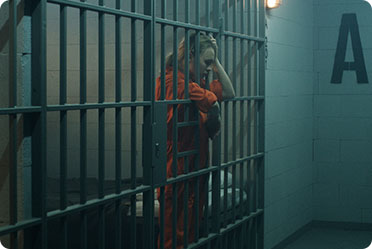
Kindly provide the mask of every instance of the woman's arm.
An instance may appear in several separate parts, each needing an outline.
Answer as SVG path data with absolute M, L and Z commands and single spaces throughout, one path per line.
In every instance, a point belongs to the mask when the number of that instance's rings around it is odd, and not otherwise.
M 215 40 L 212 35 L 210 38 L 213 44 L 214 43 L 216 47 L 216 58 L 214 62 L 213 71 L 215 78 L 216 78 L 221 82 L 222 86 L 222 98 L 225 99 L 230 99 L 235 97 L 235 92 L 230 79 L 223 67 L 219 61 L 217 52 L 218 48 L 216 40 Z
M 214 70 L 213 70 L 216 75 L 218 80 L 221 82 L 222 88 L 222 95 L 223 99 L 230 99 L 235 97 L 235 92 L 230 79 L 223 67 L 220 63 L 217 57 L 214 64 Z

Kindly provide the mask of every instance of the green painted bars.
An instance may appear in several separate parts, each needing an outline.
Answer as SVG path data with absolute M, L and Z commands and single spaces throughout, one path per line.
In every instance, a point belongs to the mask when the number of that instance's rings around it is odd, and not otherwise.
M 110 1 L 102 0 L 95 2 L 83 0 L 43 0 L 25 1 L 25 14 L 31 17 L 32 46 L 31 91 L 31 106 L 24 106 L 16 100 L 20 90 L 17 82 L 21 73 L 17 64 L 17 0 L 9 0 L 9 106 L 0 109 L 0 115 L 9 118 L 9 172 L 10 176 L 9 207 L 9 224 L 0 227 L 0 239 L 9 235 L 10 248 L 48 248 L 48 234 L 51 229 L 60 229 L 60 249 L 68 248 L 69 238 L 69 217 L 74 214 L 79 216 L 80 248 L 88 248 L 88 211 L 97 208 L 98 248 L 104 249 L 108 238 L 104 228 L 109 224 L 116 227 L 113 235 L 115 248 L 157 248 L 159 235 L 160 248 L 164 247 L 164 208 L 158 214 L 154 212 L 155 190 L 159 189 L 159 202 L 164 206 L 164 186 L 171 185 L 173 189 L 173 206 L 175 211 L 177 204 L 177 183 L 185 181 L 184 209 L 187 210 L 187 196 L 189 192 L 189 180 L 211 175 L 211 204 L 206 190 L 206 206 L 204 214 L 196 213 L 195 231 L 196 239 L 190 244 L 185 233 L 184 248 L 264 248 L 264 145 L 265 45 L 265 9 L 263 0 L 163 0 L 125 1 L 131 7 L 126 10 L 121 0 Z M 188 55 L 190 50 L 189 38 L 192 31 L 196 32 L 198 41 L 200 32 L 212 33 L 219 44 L 218 55 L 232 81 L 237 94 L 235 98 L 221 104 L 222 132 L 211 144 L 212 151 L 210 165 L 205 168 L 196 167 L 196 171 L 189 172 L 189 156 L 194 155 L 199 158 L 198 145 L 196 150 L 179 152 L 177 148 L 178 129 L 187 126 L 195 127 L 195 135 L 199 138 L 199 123 L 191 118 L 193 105 L 189 99 L 188 84 L 185 85 L 185 99 L 165 100 L 165 58 L 170 49 L 174 54 L 174 69 L 173 96 L 177 96 L 177 50 L 180 37 L 186 37 L 185 50 Z M 31 150 L 32 172 L 32 217 L 20 219 L 19 187 L 17 141 L 22 135 L 17 132 L 17 119 L 24 115 L 24 123 L 32 138 Z M 59 104 L 48 104 L 47 97 L 47 5 L 59 6 Z M 59 114 L 59 209 L 47 211 L 47 116 L 53 112 Z M 68 143 L 69 125 L 68 112 L 79 112 L 79 175 L 80 197 L 78 203 L 70 205 L 67 191 L 69 178 Z M 79 43 L 79 92 L 78 103 L 68 103 L 69 68 L 67 55 L 69 30 L 68 13 L 72 8 L 79 11 L 78 37 Z M 88 102 L 88 47 L 90 41 L 87 37 L 89 13 L 98 13 L 98 68 L 98 100 Z M 97 197 L 89 200 L 87 186 L 89 166 L 88 161 L 88 111 L 96 111 L 98 150 Z M 173 106 L 173 163 L 180 157 L 185 158 L 185 174 L 177 175 L 177 164 L 173 164 L 173 178 L 165 179 L 166 161 L 166 114 L 168 106 Z M 109 110 L 114 110 L 114 192 L 105 194 L 106 176 L 107 123 L 105 119 Z M 114 81 L 111 85 L 115 92 L 113 101 L 107 101 L 105 92 L 110 83 L 106 76 L 106 37 L 109 33 L 114 35 Z M 128 243 L 121 238 L 124 227 L 123 201 L 128 199 L 130 214 L 129 219 L 131 239 Z M 127 100 L 123 94 L 126 90 L 122 72 L 124 61 L 123 54 L 130 58 L 130 93 Z M 123 49 L 123 20 L 130 20 L 130 41 L 130 52 Z M 130 139 L 123 141 L 123 110 L 130 110 Z M 142 131 L 142 183 L 137 180 L 140 161 L 137 154 L 139 136 Z M 142 223 L 138 224 L 137 206 L 139 193 L 143 193 L 143 210 Z M 114 203 L 114 224 L 108 223 L 105 206 Z M 159 101 L 155 101 L 155 80 L 159 75 L 161 79 L 161 97 Z M 122 176 L 125 169 L 130 169 L 129 187 L 124 188 Z M 177 108 L 183 104 L 185 110 L 184 122 L 178 122 Z M 114 26 L 112 30 L 106 28 L 106 16 L 114 16 Z M 122 149 L 128 145 L 130 149 L 130 162 L 122 156 Z M 59 228 L 48 227 L 48 221 L 59 219 Z M 173 211 L 173 230 L 177 225 L 177 213 Z M 185 71 L 189 71 L 189 57 L 185 55 Z M 139 65 L 137 56 L 143 52 L 143 66 Z M 186 211 L 184 223 L 185 231 L 188 225 L 188 216 Z M 232 182 L 228 187 L 228 172 L 232 177 Z M 201 53 L 196 46 L 196 57 Z M 138 128 L 139 121 L 143 128 L 140 132 Z M 138 23 L 143 24 L 143 29 L 139 29 Z M 186 73 L 185 83 L 190 79 Z M 226 197 L 231 192 L 231 201 Z M 195 207 L 197 211 L 199 204 L 197 200 Z M 199 225 L 200 215 L 204 217 Z M 137 76 L 142 71 L 142 79 Z M 196 191 L 196 201 L 200 193 Z M 173 242 L 177 238 L 173 232 Z M 143 92 L 138 88 L 141 83 Z M 199 181 L 195 181 L 198 190 Z

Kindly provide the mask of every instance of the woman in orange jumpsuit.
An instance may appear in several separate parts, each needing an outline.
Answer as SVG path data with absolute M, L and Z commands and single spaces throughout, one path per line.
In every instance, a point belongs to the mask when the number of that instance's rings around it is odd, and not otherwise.
M 212 119 L 209 123 L 208 130 L 206 124 L 208 117 L 207 113 L 212 110 L 215 113 L 219 113 L 219 105 L 217 101 L 234 97 L 235 93 L 229 78 L 219 61 L 217 57 L 217 45 L 214 38 L 201 32 L 199 41 L 200 57 L 194 58 L 196 34 L 191 34 L 189 43 L 190 45 L 189 83 L 189 97 L 195 105 L 199 114 L 199 169 L 206 167 L 208 155 L 208 140 L 219 133 L 220 121 L 219 114 Z M 172 248 L 172 233 L 176 232 L 176 245 L 177 249 L 183 248 L 184 238 L 184 183 L 177 183 L 177 226 L 176 231 L 172 230 L 172 214 L 173 210 L 172 199 L 172 185 L 165 186 L 165 190 L 164 245 L 164 249 Z M 189 126 L 187 127 L 178 128 L 177 152 L 194 150 L 196 148 L 195 127 Z M 167 178 L 174 177 L 172 172 L 173 158 L 173 106 L 168 104 L 167 119 Z M 184 70 L 185 56 L 185 43 L 183 39 L 178 46 L 178 69 L 177 78 L 178 82 L 177 91 L 177 99 L 185 99 L 185 74 Z M 189 181 L 188 211 L 188 240 L 190 244 L 194 239 L 195 219 L 195 210 L 194 206 L 196 189 L 194 189 L 196 179 L 193 179 Z M 165 95 L 166 100 L 173 100 L 173 55 L 169 54 L 166 60 Z M 205 182 L 207 178 L 205 176 L 200 177 L 199 200 L 199 219 L 201 219 L 205 195 L 204 191 L 205 187 Z M 210 83 L 210 90 L 205 90 L 205 76 L 213 69 L 217 79 Z M 185 173 L 185 162 L 184 158 L 177 158 L 177 176 Z M 185 110 L 184 105 L 179 104 L 177 109 L 178 117 L 178 122 L 184 121 Z M 199 68 L 201 83 L 200 85 L 195 82 L 196 77 L 195 72 L 196 60 L 200 59 Z M 197 157 L 190 155 L 188 172 L 194 171 Z M 160 76 L 156 81 L 156 99 L 159 100 L 161 93 Z M 195 117 L 194 108 L 190 108 L 190 117 Z

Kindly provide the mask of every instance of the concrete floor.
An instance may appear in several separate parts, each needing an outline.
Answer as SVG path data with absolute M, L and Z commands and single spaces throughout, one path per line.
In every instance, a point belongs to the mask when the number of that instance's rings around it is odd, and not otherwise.
M 282 249 L 366 249 L 364 248 L 372 249 L 372 230 L 350 230 L 338 228 L 312 228 L 306 232 L 293 242 L 289 244 Z

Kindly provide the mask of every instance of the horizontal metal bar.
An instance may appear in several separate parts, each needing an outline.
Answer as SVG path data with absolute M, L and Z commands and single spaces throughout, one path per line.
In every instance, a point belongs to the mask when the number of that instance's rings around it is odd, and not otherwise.
M 84 209 L 87 209 L 95 205 L 101 205 L 105 203 L 115 199 L 119 199 L 123 197 L 115 194 L 111 194 L 113 195 L 106 196 L 107 198 L 99 200 L 95 200 L 89 201 L 84 205 L 77 205 L 71 206 L 63 211 L 59 211 L 61 210 L 49 212 L 47 218 L 52 219 L 56 218 L 60 216 L 64 216 L 69 213 L 76 212 L 80 211 Z M 41 218 L 35 218 L 19 222 L 14 225 L 5 226 L 0 228 L 0 236 L 6 235 L 10 233 L 25 229 L 29 227 L 37 225 L 41 223 Z M 245 222 L 253 218 L 263 214 L 263 209 L 257 209 L 257 212 L 253 212 L 248 216 L 244 216 L 242 219 L 236 220 L 236 222 L 227 226 L 226 228 L 222 228 L 220 232 L 222 234 L 228 232 Z M 134 190 L 128 190 L 124 191 L 119 195 L 124 194 L 129 195 L 146 191 L 152 189 L 148 186 L 141 186 Z M 213 239 L 217 235 L 212 233 L 207 237 L 201 239 L 206 240 L 210 240 L 209 238 Z M 210 172 L 217 170 L 219 168 L 213 167 L 208 168 Z M 183 175 L 181 175 L 176 178 L 183 178 Z M 189 248 L 194 248 L 191 244 Z M 198 170 L 200 171 L 206 171 L 205 170 Z M 197 244 L 200 245 L 200 243 Z
M 226 227 L 221 229 L 219 233 L 209 233 L 207 237 L 200 238 L 197 243 L 190 244 L 188 248 L 190 249 L 194 248 L 198 248 L 202 245 L 218 237 L 227 233 L 250 220 L 258 216 L 263 214 L 263 210 L 262 209 L 258 209 L 257 212 L 254 212 L 247 216 L 242 217 L 244 218 L 238 219 L 233 223 L 230 224 Z
M 179 152 L 177 153 L 177 157 L 180 158 L 196 154 L 198 153 L 198 150 L 189 150 L 191 151 L 187 151 Z
M 190 104 L 193 102 L 189 99 L 177 99 L 173 100 L 167 100 L 161 101 L 162 103 L 169 104 L 169 105 L 172 104 Z
M 188 122 L 181 122 L 177 123 L 177 126 L 178 128 L 183 127 L 187 127 L 192 126 L 199 125 L 199 122 L 197 121 L 190 121 Z
M 17 223 L 13 225 L 9 225 L 0 227 L 0 237 L 4 235 L 7 235 L 13 232 L 17 232 L 17 231 L 26 229 L 26 228 L 40 224 L 42 219 L 40 218 L 32 218 L 34 219 L 30 219 L 18 222 Z
M 248 221 L 258 216 L 263 215 L 264 211 L 263 209 L 257 209 L 257 211 L 255 212 L 249 213 L 251 214 L 240 219 L 238 219 L 233 223 L 231 223 L 224 228 L 221 228 L 220 233 L 222 235 L 229 232 L 234 229 L 235 229 L 239 226 Z
M 54 111 L 71 110 L 75 110 L 96 109 L 117 108 L 123 107 L 144 106 L 149 106 L 151 105 L 151 101 L 137 101 L 133 102 L 112 102 L 96 103 L 76 104 L 56 105 L 51 105 L 47 106 L 47 111 Z
M 17 114 L 28 113 L 37 112 L 41 112 L 41 107 L 39 106 L 31 106 L 29 107 L 18 107 L 4 108 L 0 108 L 0 115 Z
M 187 248 L 190 249 L 197 248 L 201 248 L 199 247 L 215 239 L 220 235 L 216 233 L 209 233 L 207 237 L 205 237 L 199 238 L 198 242 L 190 244 Z
M 215 33 L 217 34 L 219 31 L 219 29 L 208 27 L 198 25 L 171 20 L 158 17 L 155 19 L 156 23 L 158 23 L 163 24 L 175 27 L 185 28 L 188 29 L 192 29 L 206 32 Z
M 243 163 L 247 161 L 260 158 L 264 156 L 264 153 L 262 152 L 260 153 L 259 153 L 246 157 L 237 159 L 237 160 L 226 162 L 228 163 L 222 163 L 221 165 L 221 169 L 223 169 L 231 166 L 234 165 Z
M 177 177 L 172 177 L 167 179 L 166 181 L 166 185 L 169 185 L 174 183 L 183 181 L 199 176 L 207 174 L 211 172 L 213 172 L 219 169 L 219 167 L 207 167 L 209 168 L 205 168 L 185 174 L 178 175 Z M 153 187 L 157 188 L 165 184 L 159 184 Z
M 151 18 L 153 17 L 145 15 L 132 12 L 129 12 L 124 10 L 120 10 L 102 6 L 96 5 L 91 4 L 86 2 L 82 2 L 66 0 L 48 0 L 49 3 L 53 3 L 61 5 L 65 5 L 71 7 L 79 8 L 80 9 L 93 11 L 106 14 L 110 14 L 120 16 L 132 18 L 149 21 L 153 19 Z
M 134 189 L 130 189 L 122 191 L 120 194 L 115 194 L 105 195 L 103 198 L 90 200 L 83 204 L 77 204 L 70 206 L 63 210 L 57 210 L 51 211 L 47 213 L 47 217 L 48 219 L 52 219 L 78 212 L 89 209 L 90 208 L 103 205 L 110 202 L 114 203 L 116 201 L 124 198 L 128 196 L 134 195 L 143 192 L 148 191 L 152 189 L 151 186 L 143 185 L 142 185 Z
M 247 35 L 239 33 L 228 31 L 224 31 L 223 34 L 224 36 L 228 36 L 229 37 L 243 39 L 241 40 L 255 41 L 261 44 L 265 42 L 265 38 L 258 37 L 252 36 Z

